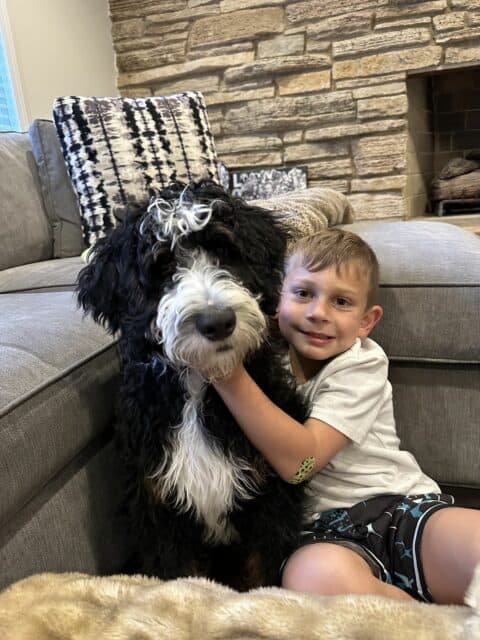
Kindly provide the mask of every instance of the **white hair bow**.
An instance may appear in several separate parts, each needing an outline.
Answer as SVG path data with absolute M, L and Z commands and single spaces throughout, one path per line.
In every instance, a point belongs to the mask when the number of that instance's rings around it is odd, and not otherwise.
M 186 197 L 187 188 L 182 191 L 178 200 L 174 201 L 168 201 L 160 197 L 152 197 L 147 210 L 147 215 L 140 227 L 140 231 L 143 235 L 146 225 L 161 244 L 169 242 L 171 250 L 180 238 L 192 232 L 202 230 L 208 223 L 212 214 L 212 203 L 206 204 L 197 203 Z

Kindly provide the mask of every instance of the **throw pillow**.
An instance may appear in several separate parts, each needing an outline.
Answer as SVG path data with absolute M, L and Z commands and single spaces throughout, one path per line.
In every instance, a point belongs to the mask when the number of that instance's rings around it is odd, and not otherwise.
M 275 215 L 290 232 L 293 240 L 307 235 L 311 235 L 328 227 L 354 222 L 354 211 L 348 199 L 344 194 L 328 188 L 316 187 L 311 188 L 289 192 L 282 195 L 277 195 L 267 199 L 249 201 L 249 203 L 268 209 Z
M 178 95 L 162 97 L 131 98 L 63 97 L 56 100 L 53 107 L 54 118 L 67 166 L 80 205 L 85 242 L 90 247 L 99 238 L 104 236 L 125 214 L 127 207 L 146 200 L 173 180 L 185 182 L 207 178 L 218 181 L 216 153 L 203 97 L 199 92 L 186 92 Z
M 41 185 L 45 208 L 53 230 L 53 254 L 55 258 L 66 258 L 80 255 L 85 248 L 83 239 L 79 206 L 68 174 L 56 130 L 52 121 L 41 119 L 35 119 L 29 127 L 29 135 Z

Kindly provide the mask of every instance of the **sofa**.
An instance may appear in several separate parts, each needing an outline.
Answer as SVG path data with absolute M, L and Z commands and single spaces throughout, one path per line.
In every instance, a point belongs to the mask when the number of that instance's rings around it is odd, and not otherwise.
M 115 339 L 78 310 L 74 293 L 77 275 L 83 264 L 80 255 L 85 248 L 79 210 L 52 121 L 35 120 L 27 133 L 0 133 L 0 589 L 24 576 L 45 571 L 75 571 L 103 575 L 122 571 L 129 551 L 129 542 L 119 516 L 121 489 L 113 439 L 114 401 L 120 366 Z M 381 268 L 381 300 L 386 314 L 374 334 L 391 359 L 390 376 L 394 387 L 395 409 L 402 444 L 416 455 L 422 466 L 464 505 L 480 507 L 480 479 L 478 455 L 480 448 L 480 349 L 478 311 L 480 307 L 480 237 L 444 222 L 371 220 L 348 223 L 348 228 L 364 237 L 378 254 Z

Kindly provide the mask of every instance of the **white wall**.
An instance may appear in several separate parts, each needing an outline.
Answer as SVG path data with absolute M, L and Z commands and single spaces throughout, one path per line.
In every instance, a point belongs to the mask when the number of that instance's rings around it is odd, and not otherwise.
M 7 15 L 10 25 L 11 37 L 24 105 L 22 128 L 26 128 L 33 118 L 52 118 L 51 108 L 54 98 L 64 95 L 83 95 L 114 96 L 119 94 L 116 85 L 116 72 L 108 11 L 108 0 L 5 0 Z

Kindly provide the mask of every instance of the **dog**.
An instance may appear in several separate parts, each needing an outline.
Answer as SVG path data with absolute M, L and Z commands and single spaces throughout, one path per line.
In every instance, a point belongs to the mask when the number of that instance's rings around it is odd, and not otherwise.
M 95 244 L 87 265 L 79 274 L 78 299 L 85 312 L 118 336 L 123 371 L 118 396 L 117 440 L 125 474 L 125 496 L 136 549 L 136 570 L 165 580 L 185 576 L 205 576 L 241 591 L 278 583 L 281 563 L 294 548 L 300 532 L 305 502 L 305 487 L 284 482 L 246 438 L 210 382 L 228 375 L 242 360 L 250 374 L 273 402 L 302 423 L 306 418 L 306 408 L 284 363 L 286 350 L 273 326 L 281 283 L 283 260 L 288 234 L 270 212 L 234 197 L 210 180 L 187 185 L 172 183 L 144 205 L 128 212 L 122 223 Z

